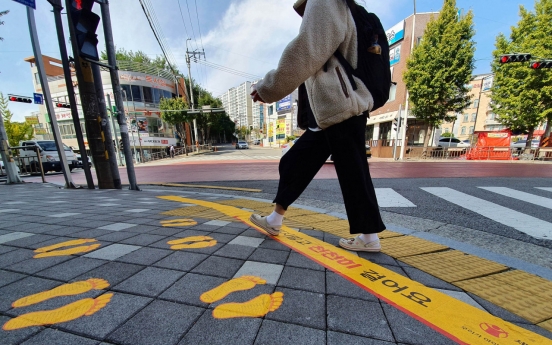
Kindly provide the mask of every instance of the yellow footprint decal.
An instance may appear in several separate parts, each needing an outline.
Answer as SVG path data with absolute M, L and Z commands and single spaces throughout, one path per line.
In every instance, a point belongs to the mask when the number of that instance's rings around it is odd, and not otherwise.
M 272 294 L 263 294 L 252 299 L 252 300 L 242 303 L 230 303 L 222 304 L 216 307 L 213 312 L 213 318 L 222 319 L 242 317 L 263 317 L 269 312 L 277 310 L 283 302 L 283 292 L 275 292 Z
M 40 311 L 24 314 L 8 321 L 2 328 L 7 331 L 19 329 L 27 327 L 48 325 L 70 321 L 83 316 L 90 316 L 105 306 L 109 302 L 113 295 L 112 293 L 108 293 L 95 298 L 85 298 L 62 307 L 52 310 Z
M 90 245 L 74 247 L 60 250 L 56 250 L 56 249 L 64 247 L 76 246 L 81 244 L 93 242 L 98 241 L 95 239 L 80 239 L 76 240 L 72 240 L 36 249 L 34 252 L 37 253 L 33 258 L 40 258 L 60 256 L 66 256 L 79 253 L 85 253 L 96 249 L 102 245 L 98 243 Z
M 200 296 L 200 300 L 205 303 L 212 303 L 222 299 L 231 293 L 237 291 L 247 290 L 252 289 L 255 285 L 260 284 L 266 284 L 266 280 L 259 277 L 253 276 L 242 276 L 223 283 L 217 287 L 204 293 Z
M 84 293 L 94 289 L 98 290 L 106 288 L 110 285 L 105 279 L 92 278 L 85 281 L 81 281 L 62 285 L 50 290 L 24 297 L 12 303 L 12 307 L 15 308 L 23 307 L 39 303 L 52 298 L 63 296 L 75 295 Z
M 210 236 L 192 236 L 180 239 L 168 241 L 167 244 L 171 245 L 170 249 L 177 250 L 182 249 L 193 248 L 197 249 L 198 248 L 203 248 L 215 246 L 218 242 Z
M 197 222 L 192 219 L 172 219 L 170 220 L 166 220 L 160 221 L 161 225 L 164 227 L 177 227 L 188 226 L 192 226 L 197 224 Z

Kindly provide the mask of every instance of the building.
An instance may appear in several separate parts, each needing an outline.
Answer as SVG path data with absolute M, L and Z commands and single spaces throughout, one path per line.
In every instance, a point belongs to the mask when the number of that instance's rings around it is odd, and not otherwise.
M 236 127 L 248 127 L 254 125 L 253 116 L 253 110 L 252 105 L 253 103 L 250 96 L 252 82 L 247 81 L 237 86 L 232 88 L 223 94 L 219 96 L 223 104 L 225 111 L 231 119 L 236 123 Z
M 180 86 L 176 89 L 176 78 L 169 72 L 147 65 L 126 61 L 118 61 L 120 83 L 122 88 L 125 111 L 129 128 L 129 136 L 132 148 L 141 150 L 145 156 L 164 149 L 170 145 L 177 145 L 174 128 L 161 119 L 159 105 L 161 98 L 167 98 L 176 97 L 178 91 L 185 98 L 185 88 L 183 79 L 177 80 Z M 54 105 L 61 104 L 54 107 L 63 143 L 74 148 L 78 147 L 71 111 L 68 107 L 63 106 L 69 104 L 63 69 L 60 60 L 44 55 L 43 58 L 48 84 Z M 35 136 L 40 139 L 53 139 L 48 113 L 44 104 L 39 106 L 38 123 L 35 127 Z M 109 71 L 102 69 L 101 74 L 106 103 L 110 100 L 112 105 L 115 105 L 111 81 Z M 34 56 L 25 59 L 30 65 L 33 77 L 35 92 L 40 93 L 42 92 Z M 77 106 L 85 143 L 87 145 L 86 130 L 80 100 L 77 93 Z M 117 122 L 112 119 L 110 125 L 115 128 L 116 135 L 120 131 Z M 72 78 L 75 90 L 78 94 L 77 80 L 73 72 Z M 108 116 L 112 115 L 108 108 Z

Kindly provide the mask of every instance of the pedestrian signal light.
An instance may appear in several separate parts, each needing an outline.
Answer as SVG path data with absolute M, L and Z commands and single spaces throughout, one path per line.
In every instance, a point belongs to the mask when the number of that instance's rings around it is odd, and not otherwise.
M 19 96 L 12 95 L 8 95 L 9 99 L 9 101 L 18 102 L 29 103 L 33 103 L 33 99 L 31 97 Z
M 56 103 L 56 107 L 61 108 L 70 108 L 70 105 L 69 104 L 61 103 Z
M 538 61 L 533 61 L 530 63 L 530 67 L 533 69 L 550 68 L 552 68 L 552 60 L 542 60 Z
M 531 58 L 531 54 L 525 53 L 521 53 L 519 54 L 510 54 L 502 55 L 500 58 L 500 63 L 505 64 L 503 63 L 520 62 L 525 62 L 530 60 Z
M 394 120 L 393 118 L 392 126 L 394 131 L 397 131 L 400 126 L 400 125 L 397 118 L 395 118 Z

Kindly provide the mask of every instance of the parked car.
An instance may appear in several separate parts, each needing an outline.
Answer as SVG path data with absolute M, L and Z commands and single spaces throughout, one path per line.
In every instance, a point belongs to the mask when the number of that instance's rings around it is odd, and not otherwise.
M 282 156 L 289 151 L 289 150 L 295 143 L 299 138 L 297 138 L 287 143 L 282 145 L 281 147 L 282 151 Z
M 511 148 L 515 148 L 519 150 L 526 148 L 527 140 L 523 139 L 521 140 L 516 141 L 518 142 L 514 142 L 511 144 Z M 536 139 L 533 139 L 531 142 L 531 147 L 532 149 L 540 147 L 539 146 L 540 140 Z
M 2 160 L 0 160 L 0 176 L 7 175 L 6 168 L 5 169 L 4 164 Z M 16 163 L 16 168 L 18 175 L 20 172 L 20 170 Z
M 81 155 L 79 152 L 77 155 L 76 153 L 77 163 L 77 167 L 82 168 L 83 168 L 83 164 Z M 87 156 L 88 160 L 89 167 L 92 167 L 92 164 L 90 156 Z
M 238 149 L 249 149 L 249 147 L 246 141 L 238 141 L 235 148 Z
M 260 145 L 260 139 L 255 139 L 253 142 L 254 145 Z
M 58 172 L 62 171 L 62 165 L 57 150 L 56 144 L 54 140 L 31 140 L 20 142 L 20 146 L 30 146 L 30 149 L 19 149 L 20 157 L 30 170 L 37 171 L 38 163 L 38 158 L 34 146 L 38 146 L 40 150 L 41 160 L 44 172 L 53 171 Z M 63 144 L 65 154 L 70 171 L 77 167 L 77 160 L 75 154 L 71 148 Z
M 470 147 L 470 145 L 469 140 L 467 143 L 456 138 L 450 137 L 440 137 L 438 143 L 437 147 L 454 147 L 465 148 Z

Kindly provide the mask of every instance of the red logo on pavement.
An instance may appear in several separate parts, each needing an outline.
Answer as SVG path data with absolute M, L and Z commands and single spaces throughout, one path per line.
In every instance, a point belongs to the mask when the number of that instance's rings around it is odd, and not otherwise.
M 498 326 L 486 323 L 481 323 L 479 327 L 487 333 L 495 337 L 500 338 L 507 338 L 509 333 L 505 331 L 499 327 Z

